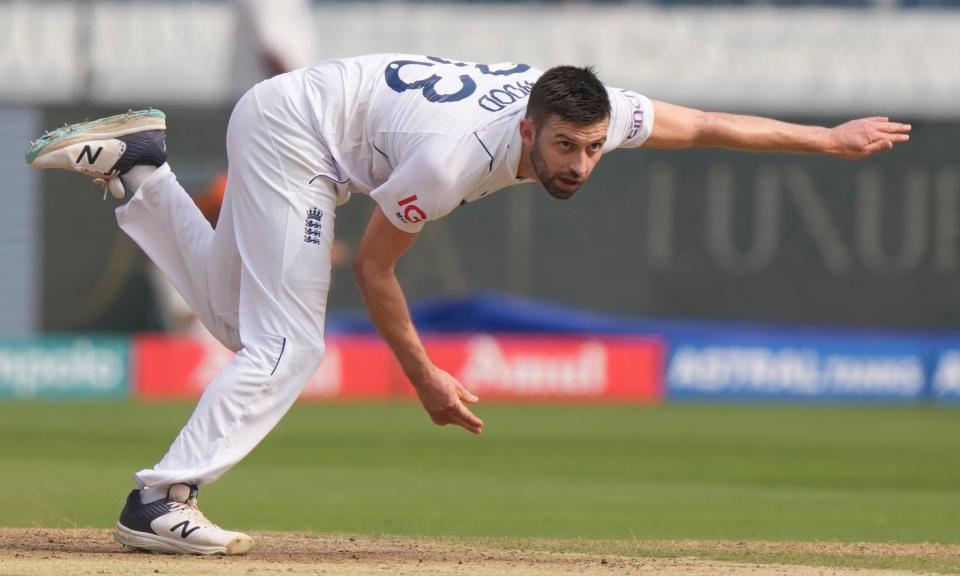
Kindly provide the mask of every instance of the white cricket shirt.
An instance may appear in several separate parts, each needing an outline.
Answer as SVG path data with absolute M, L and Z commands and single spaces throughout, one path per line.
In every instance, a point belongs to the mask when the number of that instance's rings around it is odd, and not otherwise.
M 306 93 L 302 102 L 318 136 L 329 150 L 333 165 L 325 167 L 335 179 L 349 182 L 348 191 L 370 195 L 395 226 L 409 232 L 418 232 L 426 221 L 440 219 L 462 204 L 471 202 L 510 185 L 522 182 L 516 176 L 521 148 L 519 124 L 525 112 L 529 92 L 542 71 L 524 64 L 504 63 L 486 65 L 418 55 L 378 54 L 326 61 L 296 72 Z M 604 152 L 620 147 L 638 147 L 651 135 L 654 111 L 650 99 L 630 91 L 608 88 L 612 110 Z

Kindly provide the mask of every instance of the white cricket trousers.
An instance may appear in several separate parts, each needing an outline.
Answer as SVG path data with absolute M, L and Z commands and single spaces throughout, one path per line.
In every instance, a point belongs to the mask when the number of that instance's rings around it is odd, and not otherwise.
M 323 327 L 330 276 L 337 185 L 330 177 L 318 177 L 318 163 L 329 157 L 322 144 L 312 137 L 308 125 L 283 103 L 293 96 L 278 83 L 267 81 L 250 90 L 235 106 L 227 131 L 228 179 L 224 202 L 216 230 L 212 229 L 167 165 L 157 170 L 116 213 L 121 228 L 137 243 L 167 277 L 214 336 L 237 354 L 207 387 L 190 418 L 158 465 L 133 475 L 138 486 L 156 491 L 176 483 L 206 484 L 214 481 L 248 454 L 284 416 L 319 365 L 324 354 Z

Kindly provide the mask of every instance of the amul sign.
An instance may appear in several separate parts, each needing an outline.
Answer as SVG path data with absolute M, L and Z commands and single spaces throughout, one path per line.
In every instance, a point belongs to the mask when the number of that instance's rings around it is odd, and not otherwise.
M 425 344 L 434 361 L 460 380 L 463 385 L 484 399 L 517 399 L 599 401 L 607 400 L 654 401 L 662 397 L 661 369 L 663 350 L 660 341 L 652 338 L 639 338 L 529 337 L 477 335 L 465 338 L 444 338 L 428 339 Z

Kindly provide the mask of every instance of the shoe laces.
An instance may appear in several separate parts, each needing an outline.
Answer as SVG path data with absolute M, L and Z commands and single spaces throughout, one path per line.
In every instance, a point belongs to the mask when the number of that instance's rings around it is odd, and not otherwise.
M 113 173 L 106 176 L 99 176 L 93 179 L 93 183 L 97 185 L 103 186 L 103 200 L 106 200 L 108 192 L 114 197 L 118 199 L 123 199 L 125 195 L 125 191 L 121 180 L 118 173 Z
M 186 503 L 182 503 L 173 501 L 170 502 L 171 510 L 180 512 L 187 516 L 189 520 L 201 525 L 219 529 L 219 527 L 208 519 L 198 508 L 196 498 L 190 498 Z

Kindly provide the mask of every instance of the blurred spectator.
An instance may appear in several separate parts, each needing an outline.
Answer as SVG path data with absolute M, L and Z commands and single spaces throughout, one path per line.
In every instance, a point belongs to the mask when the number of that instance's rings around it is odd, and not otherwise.
M 314 62 L 316 50 L 314 39 L 315 32 L 311 2 L 307 0 L 234 0 L 235 10 L 235 23 L 234 46 L 231 80 L 232 91 L 235 97 L 239 97 L 249 88 L 260 81 L 278 74 L 309 65 Z

